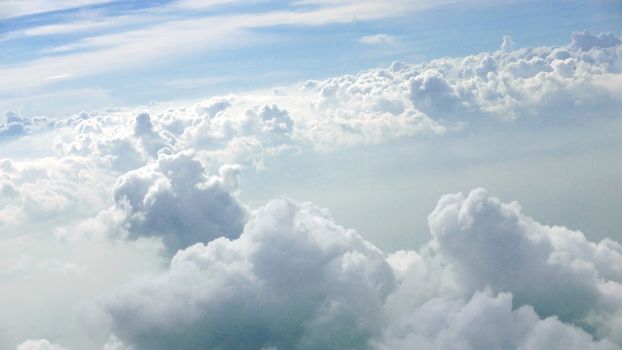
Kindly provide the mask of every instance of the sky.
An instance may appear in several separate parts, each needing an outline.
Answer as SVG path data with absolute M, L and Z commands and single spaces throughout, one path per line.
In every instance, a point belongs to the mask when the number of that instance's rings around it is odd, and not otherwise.
M 0 0 L 0 349 L 35 350 L 250 349 L 622 349 L 622 137 L 622 5 L 619 1 L 375 0 L 186 0 L 164 1 L 51 0 Z

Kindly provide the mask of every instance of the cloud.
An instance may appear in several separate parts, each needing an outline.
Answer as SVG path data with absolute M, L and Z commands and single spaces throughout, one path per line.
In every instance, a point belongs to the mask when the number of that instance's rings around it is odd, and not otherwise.
M 370 35 L 361 37 L 359 40 L 363 44 L 375 46 L 376 45 L 392 45 L 396 44 L 399 40 L 395 37 L 390 35 L 384 34 L 373 34 L 375 35 Z
M 129 346 L 126 345 L 115 336 L 111 335 L 108 340 L 104 345 L 102 350 L 133 350 L 133 347 Z
M 492 294 L 488 291 L 475 293 L 470 300 L 439 298 L 431 299 L 400 321 L 390 325 L 384 332 L 383 337 L 374 344 L 375 349 L 449 349 L 453 350 L 472 349 L 560 349 L 602 349 L 619 349 L 619 347 L 607 340 L 596 341 L 584 330 L 561 322 L 555 317 L 540 319 L 530 306 L 524 306 L 514 309 L 512 295 L 508 293 Z
M 466 196 L 461 194 L 444 196 L 429 217 L 429 223 L 433 239 L 428 248 L 451 264 L 461 285 L 472 291 L 488 287 L 496 291 L 511 292 L 514 296 L 516 305 L 532 305 L 537 313 L 544 317 L 556 315 L 563 321 L 596 328 L 607 327 L 608 323 L 594 318 L 594 314 L 606 315 L 611 310 L 619 309 L 622 305 L 610 288 L 614 286 L 619 291 L 622 286 L 622 269 L 618 268 L 622 262 L 622 246 L 612 241 L 606 240 L 596 244 L 588 241 L 582 233 L 571 231 L 562 227 L 550 227 L 539 224 L 522 214 L 517 203 L 504 204 L 481 189 L 475 189 Z
M 102 299 L 88 311 L 87 318 L 95 329 L 108 329 L 138 349 L 179 348 L 257 348 L 266 347 L 308 349 L 314 348 L 341 349 L 357 348 L 392 349 L 426 348 L 471 349 L 505 348 L 526 349 L 556 348 L 591 349 L 619 349 L 612 337 L 620 330 L 612 328 L 622 309 L 620 300 L 622 247 L 613 241 L 590 242 L 580 233 L 557 227 L 544 226 L 521 214 L 517 203 L 504 204 L 479 188 L 467 194 L 444 195 L 430 216 L 431 240 L 419 251 L 403 251 L 387 256 L 357 234 L 336 224 L 326 211 L 308 203 L 296 204 L 286 200 L 276 200 L 257 210 L 237 239 L 220 238 L 181 250 L 173 257 L 168 271 L 129 285 Z
M 85 218 L 96 213 L 104 207 L 109 197 L 109 187 L 114 181 L 105 174 L 99 173 L 93 170 L 85 159 L 76 157 L 56 158 L 51 157 L 33 160 L 15 161 L 8 159 L 0 159 L 0 224 L 2 235 L 13 235 L 26 233 L 37 227 L 47 227 L 61 225 L 79 218 Z
M 50 343 L 48 340 L 42 339 L 40 340 L 28 340 L 24 342 L 17 346 L 17 350 L 67 350 L 59 345 Z
M 246 219 L 246 210 L 231 193 L 237 189 L 237 176 L 240 169 L 234 166 L 222 166 L 218 176 L 207 176 L 201 163 L 193 158 L 192 153 L 180 153 L 173 155 L 161 155 L 156 163 L 129 172 L 119 177 L 112 193 L 116 209 L 127 212 L 126 221 L 130 238 L 149 236 L 161 237 L 166 248 L 171 254 L 196 242 L 207 242 L 221 236 L 234 238 L 238 236 Z
M 409 85 L 410 96 L 414 105 L 423 112 L 429 115 L 433 115 L 442 118 L 458 108 L 460 102 L 457 94 L 452 86 L 448 83 L 440 72 L 433 70 L 426 70 L 409 80 Z
M 364 144 L 379 144 L 406 137 L 441 135 L 484 126 L 493 127 L 510 123 L 537 126 L 568 124 L 615 118 L 622 109 L 622 98 L 612 86 L 619 77 L 621 45 L 611 33 L 593 37 L 588 33 L 574 33 L 573 42 L 566 46 L 529 49 L 504 50 L 455 58 L 444 58 L 421 64 L 393 63 L 390 67 L 370 69 L 354 75 L 339 76 L 319 81 L 313 80 L 282 88 L 279 94 L 258 92 L 241 95 L 216 96 L 195 104 L 183 104 L 105 111 L 72 117 L 56 123 L 56 127 L 72 129 L 58 138 L 56 148 L 60 155 L 78 155 L 88 157 L 100 165 L 122 172 L 137 168 L 156 158 L 159 151 L 177 152 L 192 148 L 212 163 L 237 163 L 255 168 L 264 168 L 266 159 L 285 151 L 306 148 L 327 151 Z M 15 123 L 6 128 L 5 134 L 22 134 L 26 122 Z M 583 50 L 575 42 L 587 39 L 604 43 Z M 152 125 L 143 133 L 132 131 L 138 122 Z
M 10 0 L 6 0 L 0 3 L 0 19 L 5 18 L 9 18 L 21 16 L 37 14 L 41 13 L 71 9 L 109 2 L 111 0 L 63 0 L 59 1 L 41 0 L 28 1 Z
M 294 122 L 287 111 L 273 104 L 260 106 L 239 97 L 216 97 L 189 107 L 185 106 L 163 110 L 154 109 L 151 114 L 130 109 L 117 112 L 102 112 L 91 115 L 86 113 L 56 122 L 56 126 L 66 131 L 56 138 L 54 147 L 60 156 L 75 156 L 88 157 L 95 165 L 121 173 L 138 168 L 158 158 L 159 153 L 171 154 L 193 149 L 210 164 L 216 164 L 211 170 L 216 170 L 221 163 L 236 163 L 255 168 L 262 168 L 265 157 L 274 156 L 293 147 Z M 228 113 L 233 102 L 237 103 L 232 113 Z
M 501 51 L 456 58 L 444 58 L 420 65 L 396 64 L 389 70 L 379 70 L 359 74 L 353 81 L 342 79 L 343 88 L 348 89 L 352 92 L 365 91 L 368 99 L 376 92 L 385 96 L 395 91 L 399 97 L 408 92 L 413 108 L 434 120 L 450 118 L 472 124 L 482 122 L 476 119 L 491 117 L 502 120 L 538 117 L 538 119 L 559 117 L 568 119 L 593 117 L 593 111 L 595 101 L 602 101 L 616 110 L 620 108 L 620 102 L 593 82 L 610 79 L 609 74 L 617 75 L 619 62 L 619 40 L 611 34 L 603 34 L 597 37 L 584 33 L 575 33 L 570 46 L 558 48 L 554 47 L 508 51 L 508 47 Z M 576 40 L 601 43 L 600 45 L 584 44 L 580 48 Z M 385 80 L 371 78 L 372 73 L 381 73 Z M 595 47 L 588 54 L 584 50 L 586 46 Z M 335 91 L 342 91 L 340 87 L 334 87 Z M 382 88 L 389 87 L 386 94 Z
M 593 35 L 586 31 L 581 32 L 574 32 L 572 35 L 572 41 L 570 46 L 573 48 L 584 51 L 588 51 L 594 48 L 609 48 L 617 46 L 622 44 L 622 41 L 612 33 L 602 33 L 597 35 Z
M 505 34 L 502 38 L 502 42 L 500 46 L 501 51 L 511 51 L 515 44 L 510 36 L 506 35 Z
M 336 225 L 324 211 L 310 204 L 297 204 L 284 200 L 275 200 L 255 212 L 238 239 L 219 238 L 206 244 L 197 244 L 177 253 L 171 262 L 169 271 L 159 276 L 131 285 L 102 301 L 98 307 L 118 336 L 140 349 L 199 348 L 219 348 L 238 349 L 270 347 L 285 348 L 362 348 L 371 334 L 376 331 L 384 299 L 393 288 L 393 275 L 381 252 L 352 231 Z
M 86 113 L 82 113 L 76 116 L 56 122 L 59 128 L 70 128 L 70 134 L 61 134 L 54 140 L 54 148 L 60 156 L 76 156 L 87 157 L 95 164 L 119 172 L 123 172 L 141 167 L 150 159 L 157 158 L 157 152 L 161 149 L 165 149 L 168 145 L 166 141 L 153 127 L 150 116 L 145 113 L 140 113 L 136 116 L 122 116 L 127 119 L 122 121 L 110 115 L 90 115 Z
M 44 117 L 24 118 L 20 117 L 17 113 L 10 111 L 6 114 L 4 123 L 0 123 L 0 143 L 16 139 L 29 134 L 32 133 L 44 130 L 48 127 L 49 121 Z

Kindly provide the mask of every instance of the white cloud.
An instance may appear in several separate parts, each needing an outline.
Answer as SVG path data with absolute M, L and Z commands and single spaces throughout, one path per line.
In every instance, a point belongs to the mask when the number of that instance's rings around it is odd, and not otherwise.
M 106 344 L 104 344 L 103 350 L 133 350 L 133 347 L 124 344 L 115 336 L 113 335 L 112 334 Z
M 366 348 L 391 349 L 425 348 L 472 349 L 514 348 L 519 349 L 561 348 L 620 349 L 612 341 L 619 330 L 611 328 L 622 309 L 619 294 L 622 288 L 620 271 L 611 266 L 621 266 L 622 247 L 608 240 L 596 244 L 586 240 L 582 234 L 559 227 L 545 227 L 522 215 L 516 203 L 505 204 L 478 188 L 466 196 L 460 194 L 444 196 L 430 217 L 432 240 L 419 252 L 399 252 L 388 257 L 353 231 L 337 226 L 326 212 L 310 204 L 295 204 L 285 200 L 274 201 L 256 211 L 238 239 L 222 238 L 189 247 L 175 254 L 167 272 L 127 286 L 100 301 L 88 314 L 94 328 L 110 330 L 138 349 L 168 348 L 174 343 L 179 348 L 193 349 L 195 344 L 211 347 L 241 348 L 269 346 L 280 348 Z
M 415 65 L 397 62 L 386 68 L 371 69 L 355 75 L 348 75 L 281 88 L 279 95 L 262 91 L 245 95 L 214 97 L 194 106 L 177 106 L 168 110 L 152 106 L 147 108 L 153 131 L 149 142 L 137 135 L 131 135 L 125 126 L 141 111 L 129 110 L 98 113 L 91 118 L 78 119 L 64 124 L 74 126 L 72 133 L 60 139 L 57 145 L 62 154 L 86 155 L 120 171 L 133 169 L 156 157 L 157 151 L 167 148 L 178 151 L 191 147 L 217 162 L 244 163 L 261 169 L 265 158 L 292 148 L 310 146 L 317 149 L 330 150 L 362 144 L 377 144 L 408 136 L 443 134 L 470 126 L 492 125 L 519 120 L 535 125 L 565 124 L 615 117 L 622 109 L 622 100 L 615 88 L 622 62 L 619 39 L 609 34 L 594 36 L 586 32 L 574 34 L 572 43 L 563 47 L 544 47 L 533 49 L 504 50 L 456 58 L 445 58 Z M 279 109 L 288 115 L 284 130 L 272 129 L 260 110 Z M 5 130 L 7 134 L 20 134 L 20 124 Z
M 84 218 L 94 214 L 106 206 L 109 196 L 109 187 L 112 183 L 112 179 L 107 175 L 93 171 L 85 159 L 73 157 L 64 158 L 42 158 L 32 161 L 13 161 L 9 159 L 0 159 L 0 186 L 3 194 L 0 198 L 0 225 L 2 235 L 24 234 L 37 227 L 47 227 L 61 225 L 79 218 Z
M 449 349 L 453 350 L 480 349 L 518 349 L 522 350 L 551 349 L 594 349 L 620 349 L 608 340 L 596 341 L 584 330 L 561 322 L 555 317 L 542 319 L 528 306 L 513 308 L 512 295 L 508 293 L 493 295 L 487 291 L 475 293 L 470 300 L 439 298 L 431 299 L 400 321 L 390 325 L 384 332 L 383 337 L 373 345 L 378 349 Z
M 17 346 L 17 350 L 66 350 L 66 349 L 56 344 L 52 344 L 48 341 L 44 339 L 38 340 L 27 340 L 19 345 Z
M 111 2 L 111 0 L 31 0 L 27 1 L 15 0 L 5 0 L 0 3 L 0 19 L 5 18 L 9 18 L 21 16 L 37 14 L 47 12 L 64 10 Z
M 392 45 L 396 44 L 399 40 L 395 37 L 390 35 L 384 34 L 377 34 L 373 35 L 370 35 L 361 37 L 359 40 L 362 43 L 368 45 Z
M 15 139 L 29 134 L 47 129 L 50 123 L 46 117 L 24 118 L 20 117 L 16 112 L 8 111 L 4 119 L 4 122 L 0 123 L 0 143 Z
M 258 210 L 247 224 L 240 238 L 233 240 L 222 238 L 210 242 L 206 245 L 198 244 L 181 251 L 172 259 L 169 271 L 162 275 L 131 285 L 101 302 L 97 312 L 103 312 L 118 336 L 141 349 L 195 348 L 197 343 L 203 347 L 221 347 L 232 349 L 269 347 L 286 348 L 334 348 L 336 343 L 345 348 L 361 348 L 377 329 L 383 301 L 393 287 L 393 275 L 381 252 L 352 231 L 336 225 L 324 211 L 310 204 L 296 204 L 279 199 Z
M 428 248 L 451 264 L 461 285 L 472 291 L 488 287 L 496 291 L 507 291 L 512 293 L 518 305 L 532 305 L 541 316 L 558 316 L 561 320 L 605 330 L 609 322 L 594 317 L 596 313 L 604 317 L 611 310 L 621 309 L 622 304 L 615 294 L 622 290 L 622 265 L 622 246 L 607 239 L 597 244 L 588 241 L 582 233 L 571 231 L 562 227 L 548 227 L 537 223 L 520 213 L 520 208 L 517 203 L 504 204 L 480 189 L 471 191 L 467 197 L 461 194 L 444 196 L 428 219 L 433 239 Z
M 572 40 L 571 47 L 584 51 L 588 51 L 594 48 L 608 48 L 617 46 L 622 44 L 622 41 L 612 33 L 602 33 L 597 35 L 593 35 L 586 31 L 581 32 L 576 32 L 572 34 Z
M 119 177 L 113 191 L 115 206 L 118 210 L 127 212 L 126 222 L 128 226 L 129 238 L 137 238 L 143 236 L 161 237 L 164 244 L 171 254 L 196 242 L 207 242 L 221 236 L 234 238 L 238 236 L 246 219 L 246 210 L 232 193 L 237 189 L 237 176 L 239 169 L 234 166 L 223 166 L 219 176 L 208 176 L 200 162 L 194 159 L 192 153 L 180 153 L 173 155 L 161 155 L 156 163 L 129 172 Z
M 502 348 L 525 349 L 620 349 L 610 339 L 596 341 L 590 333 L 606 338 L 617 333 L 618 329 L 610 329 L 609 317 L 620 312 L 622 304 L 609 292 L 621 290 L 619 271 L 610 271 L 610 266 L 620 266 L 622 249 L 608 240 L 594 245 L 580 234 L 559 227 L 547 228 L 521 215 L 516 203 L 504 204 L 480 190 L 474 190 L 466 197 L 460 194 L 443 197 L 429 219 L 433 238 L 420 252 L 401 252 L 388 257 L 354 232 L 336 225 L 326 212 L 310 204 L 295 204 L 284 200 L 274 201 L 255 212 L 239 239 L 222 238 L 179 251 L 172 260 L 168 272 L 127 286 L 102 300 L 89 314 L 96 329 L 108 328 L 139 349 L 192 348 L 196 342 L 208 347 L 245 348 L 252 347 L 305 348 L 450 349 L 489 349 Z

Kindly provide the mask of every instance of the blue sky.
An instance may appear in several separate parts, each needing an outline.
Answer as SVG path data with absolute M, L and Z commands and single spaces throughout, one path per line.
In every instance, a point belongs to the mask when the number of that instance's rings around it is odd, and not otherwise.
M 57 116 L 109 106 L 146 104 L 154 100 L 184 99 L 289 84 L 311 78 L 322 78 L 388 64 L 397 60 L 414 63 L 444 56 L 459 56 L 497 49 L 504 35 L 511 36 L 517 48 L 566 44 L 570 32 L 577 30 L 620 33 L 622 6 L 618 1 L 510 1 L 506 2 L 478 1 L 467 4 L 438 1 L 396 1 L 387 3 L 368 1 L 72 1 L 41 1 L 6 1 L 1 5 L 0 30 L 0 67 L 4 80 L 0 96 L 0 108 L 3 113 L 12 110 L 26 116 L 40 115 Z

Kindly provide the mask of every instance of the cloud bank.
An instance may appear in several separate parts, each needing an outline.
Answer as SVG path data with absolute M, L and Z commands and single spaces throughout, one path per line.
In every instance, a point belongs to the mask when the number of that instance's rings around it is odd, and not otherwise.
M 551 127 L 619 117 L 622 43 L 614 34 L 573 33 L 570 45 L 512 50 L 511 39 L 505 37 L 499 51 L 463 57 L 440 59 L 418 65 L 396 62 L 388 67 L 266 91 L 216 97 L 186 105 L 156 104 L 146 107 L 84 112 L 61 120 L 26 119 L 9 112 L 0 129 L 0 142 L 16 146 L 38 136 L 54 136 L 52 154 L 38 159 L 17 156 L 0 160 L 0 238 L 24 240 L 50 236 L 70 248 L 88 241 L 118 247 L 160 244 L 162 266 L 152 273 L 134 276 L 74 305 L 85 334 L 105 350 L 180 349 L 621 349 L 622 343 L 622 245 L 610 239 L 592 243 L 583 233 L 560 226 L 546 226 L 522 213 L 519 203 L 504 203 L 483 189 L 443 196 L 428 218 L 430 238 L 420 249 L 384 252 L 353 230 L 338 225 L 327 210 L 310 203 L 278 198 L 254 209 L 240 201 L 240 174 L 263 171 L 271 158 L 340 150 L 362 145 L 390 143 L 405 138 L 437 138 L 495 128 Z M 39 332 L 27 338 L 4 340 L 0 333 L 0 343 L 21 349 L 63 349 L 52 332 Z M 108 270 L 94 271 L 69 263 L 87 282 Z
M 587 122 L 597 119 L 612 119 L 622 111 L 622 98 L 618 84 L 622 70 L 622 45 L 619 38 L 611 34 L 592 35 L 588 32 L 575 32 L 567 46 L 509 50 L 506 40 L 499 51 L 455 58 L 444 58 L 417 65 L 397 62 L 386 68 L 373 69 L 359 73 L 285 87 L 270 93 L 262 92 L 244 95 L 215 97 L 190 106 L 153 106 L 148 113 L 133 109 L 101 111 L 89 114 L 85 113 L 56 122 L 55 127 L 65 131 L 54 146 L 60 155 L 88 156 L 99 163 L 122 172 L 137 168 L 156 158 L 159 151 L 176 152 L 192 148 L 214 163 L 235 163 L 261 168 L 267 158 L 285 151 L 306 148 L 327 151 L 364 144 L 379 144 L 406 137 L 436 137 L 466 130 L 507 125 L 543 127 Z M 4 138 L 25 135 L 26 124 L 13 118 L 0 131 Z
M 622 246 L 612 241 L 590 242 L 580 233 L 557 227 L 544 226 L 523 215 L 516 203 L 504 204 L 480 188 L 469 193 L 443 196 L 430 216 L 431 240 L 419 251 L 401 251 L 387 256 L 356 233 L 337 225 L 325 211 L 309 203 L 296 204 L 285 200 L 274 201 L 257 210 L 238 239 L 219 238 L 206 244 L 196 244 L 178 252 L 172 259 L 168 271 L 127 286 L 101 301 L 90 314 L 97 329 L 107 328 L 138 349 L 199 348 L 370 349 L 420 348 L 479 349 L 509 348 L 524 349 L 564 348 L 581 349 L 617 349 L 614 339 L 621 329 L 614 327 L 621 314 Z

